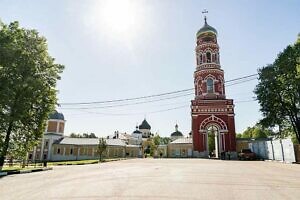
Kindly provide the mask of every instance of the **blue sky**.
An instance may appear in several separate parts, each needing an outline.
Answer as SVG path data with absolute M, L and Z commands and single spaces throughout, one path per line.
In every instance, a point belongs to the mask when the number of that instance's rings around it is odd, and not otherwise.
M 88 1 L 65 1 L 59 0 L 31 1 L 21 0 L 17 1 L 9 0 L 0 0 L 0 19 L 6 23 L 17 20 L 24 27 L 38 30 L 48 41 L 50 55 L 54 56 L 57 62 L 66 66 L 58 85 L 60 103 L 96 101 L 136 97 L 184 89 L 193 87 L 193 73 L 195 69 L 195 35 L 198 29 L 203 26 L 203 16 L 201 12 L 204 8 L 208 10 L 208 23 L 219 31 L 218 40 L 220 48 L 221 65 L 225 72 L 225 79 L 228 80 L 256 73 L 258 68 L 273 62 L 277 55 L 281 51 L 289 44 L 294 43 L 300 30 L 300 4 L 298 0 L 281 1 L 277 0 L 263 1 L 216 1 L 152 0 Z M 187 96 L 179 98 L 146 104 L 112 108 L 92 109 L 87 112 L 82 110 L 67 110 L 62 106 L 59 110 L 63 112 L 67 121 L 65 134 L 72 133 L 93 132 L 100 136 L 111 134 L 116 130 L 129 133 L 133 131 L 137 123 L 141 122 L 145 116 L 152 127 L 152 131 L 167 137 L 174 129 L 175 122 L 179 123 L 179 130 L 186 134 L 190 131 L 191 123 L 189 103 L 193 96 Z M 232 98 L 236 101 L 235 112 L 236 128 L 237 132 L 241 132 L 248 126 L 252 126 L 260 119 L 259 106 L 256 102 L 238 102 L 251 100 L 254 95 L 253 90 L 258 81 L 254 80 L 243 84 L 227 87 L 226 92 L 228 98 Z M 185 107 L 166 112 L 150 113 L 154 111 L 163 110 L 185 106 Z

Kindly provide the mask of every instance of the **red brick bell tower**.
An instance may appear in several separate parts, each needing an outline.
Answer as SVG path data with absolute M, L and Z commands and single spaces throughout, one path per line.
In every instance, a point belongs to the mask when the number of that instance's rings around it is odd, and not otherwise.
M 233 157 L 236 151 L 235 134 L 234 109 L 233 99 L 226 99 L 224 81 L 224 72 L 221 68 L 220 63 L 219 46 L 217 42 L 217 33 L 216 29 L 208 25 L 206 17 L 205 18 L 205 22 L 203 27 L 197 32 L 196 39 L 196 54 L 197 66 L 194 75 L 195 97 L 191 102 L 192 128 L 193 145 L 194 151 L 194 156 L 199 157 L 208 157 L 209 154 L 219 158 L 222 152 L 226 152 L 232 154 Z

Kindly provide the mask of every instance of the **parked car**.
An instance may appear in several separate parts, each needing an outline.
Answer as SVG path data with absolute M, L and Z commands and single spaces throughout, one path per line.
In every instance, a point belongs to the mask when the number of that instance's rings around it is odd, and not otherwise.
M 239 160 L 254 160 L 256 159 L 256 155 L 255 153 L 250 150 L 252 149 L 242 149 L 240 153 L 238 153 L 238 156 Z

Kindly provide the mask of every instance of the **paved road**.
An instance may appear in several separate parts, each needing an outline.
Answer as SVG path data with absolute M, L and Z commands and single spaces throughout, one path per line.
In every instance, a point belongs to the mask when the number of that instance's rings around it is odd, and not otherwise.
M 228 161 L 193 159 L 134 159 L 107 163 L 81 166 L 67 166 L 55 167 L 54 170 L 28 174 L 9 176 L 0 179 L 0 200 L 15 199 L 29 200 L 38 199 L 109 199 L 131 199 L 135 200 L 146 199 L 219 199 L 225 200 L 228 199 L 273 199 L 300 199 L 300 165 L 295 165 L 269 162 L 253 161 L 255 162 L 239 161 Z

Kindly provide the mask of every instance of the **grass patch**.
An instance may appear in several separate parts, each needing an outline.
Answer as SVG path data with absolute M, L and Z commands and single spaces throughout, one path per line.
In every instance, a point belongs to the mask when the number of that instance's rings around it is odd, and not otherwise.
M 53 165 L 76 165 L 89 164 L 93 164 L 98 163 L 98 160 L 78 160 L 76 161 L 64 161 L 50 162 L 46 163 L 50 166 Z
M 34 164 L 32 163 L 25 166 L 23 169 L 19 163 L 16 163 L 12 166 L 5 165 L 2 169 L 1 172 L 6 172 L 30 170 L 34 170 L 43 169 L 43 163 L 38 163 Z M 95 164 L 99 163 L 99 160 L 95 160 L 86 160 L 68 161 L 55 161 L 47 162 L 47 167 L 52 166 L 69 165 L 80 165 L 91 164 Z M 103 159 L 102 162 L 107 162 L 123 160 L 126 158 L 110 158 L 108 159 Z
M 44 169 L 41 167 L 27 166 L 24 168 L 23 168 L 19 166 L 15 166 L 9 167 L 10 166 L 5 166 L 3 167 L 1 172 L 5 172 L 16 171 L 22 171 L 26 170 L 39 169 Z
M 63 161 L 47 162 L 48 166 L 63 165 L 77 165 L 94 164 L 99 163 L 99 160 L 78 160 L 76 161 Z M 109 162 L 113 161 L 124 160 L 124 158 L 113 158 L 111 159 L 104 159 L 100 162 Z

